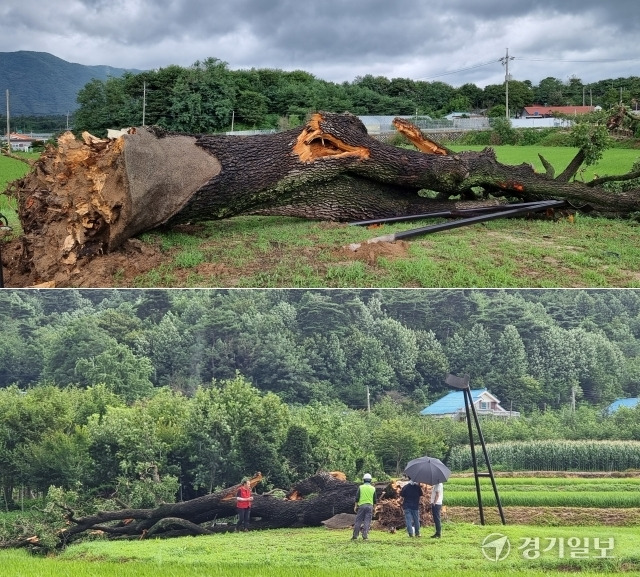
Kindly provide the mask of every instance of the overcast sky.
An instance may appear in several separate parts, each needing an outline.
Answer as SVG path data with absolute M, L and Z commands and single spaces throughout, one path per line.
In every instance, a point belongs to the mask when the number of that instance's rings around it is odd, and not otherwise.
M 513 80 L 530 80 L 535 84 L 549 76 L 565 81 L 574 76 L 586 83 L 607 79 L 640 75 L 640 2 L 634 0 L 205 0 L 3 0 L 0 9 L 0 53 L 22 50 L 48 52 L 69 62 L 146 70 L 174 65 L 187 66 L 212 56 L 228 63 L 230 69 L 271 68 L 306 71 L 320 79 L 342 83 L 366 75 L 444 82 L 456 87 L 469 82 L 481 87 L 504 82 L 505 68 L 501 61 L 509 50 L 509 71 Z

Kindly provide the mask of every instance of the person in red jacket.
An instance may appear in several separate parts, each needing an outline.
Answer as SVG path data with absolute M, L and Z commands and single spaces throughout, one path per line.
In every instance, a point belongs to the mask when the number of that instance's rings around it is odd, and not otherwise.
M 251 507 L 251 503 L 253 499 L 250 482 L 248 478 L 243 478 L 242 483 L 236 494 L 236 507 L 238 516 L 237 531 L 241 530 L 245 531 L 249 531 L 249 526 Z

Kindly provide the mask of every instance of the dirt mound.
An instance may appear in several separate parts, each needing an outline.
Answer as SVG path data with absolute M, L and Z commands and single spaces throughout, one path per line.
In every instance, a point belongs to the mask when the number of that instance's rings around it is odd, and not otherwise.
M 65 267 L 59 267 L 52 278 L 39 278 L 36 271 L 22 269 L 20 263 L 25 261 L 21 258 L 24 250 L 23 240 L 17 240 L 2 246 L 2 258 L 4 266 L 4 283 L 6 287 L 22 288 L 26 287 L 77 288 L 114 287 L 116 283 L 129 286 L 128 281 L 162 264 L 168 257 L 153 246 L 136 239 L 129 239 L 123 245 L 113 252 L 91 258 L 83 258 Z
M 391 242 L 364 243 L 342 247 L 336 251 L 341 258 L 351 260 L 357 260 L 365 262 L 369 264 L 376 264 L 379 258 L 392 258 L 405 257 L 408 255 L 409 245 L 406 241 L 395 241 Z

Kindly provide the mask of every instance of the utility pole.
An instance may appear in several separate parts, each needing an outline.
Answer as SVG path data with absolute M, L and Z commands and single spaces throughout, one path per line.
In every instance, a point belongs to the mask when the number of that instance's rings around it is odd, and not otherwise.
M 145 126 L 145 122 L 146 104 L 146 82 L 147 81 L 143 82 L 143 100 L 142 121 L 142 126 Z
M 370 391 L 369 386 L 366 386 L 367 400 L 367 414 L 370 414 Z
M 10 122 L 9 109 L 10 111 L 9 102 L 9 89 L 7 89 L 6 92 L 6 102 L 7 124 L 7 151 L 10 156 L 11 154 L 10 131 Z
M 232 134 L 234 130 L 234 126 L 235 112 L 236 111 L 232 110 L 232 115 L 231 128 L 231 132 Z
M 507 121 L 510 117 L 509 110 L 509 98 L 508 94 L 509 74 L 509 61 L 514 59 L 514 57 L 509 57 L 508 48 L 506 48 L 506 56 L 500 59 L 501 63 L 505 66 L 505 91 L 506 115 Z

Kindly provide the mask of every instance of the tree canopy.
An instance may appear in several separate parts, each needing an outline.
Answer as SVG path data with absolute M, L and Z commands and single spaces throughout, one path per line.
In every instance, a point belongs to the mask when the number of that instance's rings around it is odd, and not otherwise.
M 191 133 L 212 133 L 234 129 L 287 129 L 301 124 L 309 113 L 321 110 L 329 112 L 350 112 L 357 115 L 426 115 L 438 118 L 455 111 L 487 111 L 490 116 L 505 116 L 505 84 L 496 84 L 481 88 L 469 83 L 457 88 L 440 81 L 427 81 L 366 75 L 339 84 L 319 79 L 304 71 L 286 71 L 275 69 L 256 69 L 230 70 L 225 62 L 211 57 L 185 68 L 173 65 L 165 68 L 89 82 L 78 93 L 79 108 L 75 113 L 73 125 L 77 132 L 85 130 L 102 137 L 108 128 L 147 125 L 157 125 L 167 130 Z M 635 102 L 631 97 L 640 90 L 640 77 L 609 79 L 586 85 L 578 78 L 573 77 L 567 81 L 548 77 L 535 86 L 529 81 L 509 81 L 509 109 L 515 115 L 526 105 L 583 105 L 588 94 L 588 102 L 608 110 L 622 102 L 632 109 Z
M 488 443 L 545 439 L 640 440 L 638 408 L 607 413 L 603 409 L 613 398 L 640 394 L 640 292 L 633 290 L 518 290 L 205 290 L 7 290 L 0 292 L 0 322 L 3 344 L 0 350 L 0 485 L 5 508 L 15 507 L 16 487 L 49 494 L 58 504 L 97 496 L 108 501 L 100 507 L 146 508 L 202 495 L 237 484 L 242 476 L 263 473 L 262 490 L 288 487 L 318 471 L 342 471 L 353 480 L 366 471 L 381 479 L 399 474 L 405 462 L 422 453 L 446 458 L 454 448 L 468 444 L 466 422 L 419 416 L 420 409 L 448 392 L 443 380 L 448 372 L 470 372 L 472 388 L 487 387 L 509 408 L 522 413 L 521 418 L 483 421 L 483 434 Z

